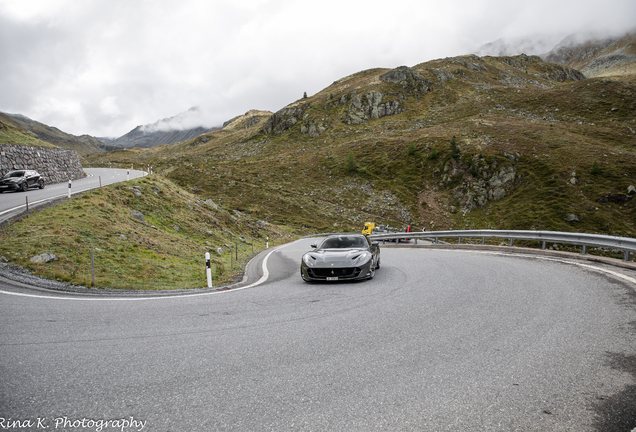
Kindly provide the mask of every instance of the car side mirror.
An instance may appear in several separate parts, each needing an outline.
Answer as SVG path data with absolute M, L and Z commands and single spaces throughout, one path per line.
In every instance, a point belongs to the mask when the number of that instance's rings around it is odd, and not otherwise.
M 317 247 L 317 244 L 311 244 L 311 246 L 310 247 L 314 249 L 318 248 Z
M 378 241 L 374 241 L 370 244 L 372 244 L 372 246 L 376 246 L 380 244 L 379 243 Z

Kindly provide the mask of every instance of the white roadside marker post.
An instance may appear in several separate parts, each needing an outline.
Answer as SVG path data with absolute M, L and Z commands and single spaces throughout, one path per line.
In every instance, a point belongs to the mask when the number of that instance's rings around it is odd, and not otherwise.
M 130 174 L 130 170 L 127 170 L 127 176 L 126 181 L 129 181 Z
M 68 185 L 68 198 L 71 198 L 71 190 L 72 184 L 71 180 L 69 180 Z
M 212 288 L 211 268 L 210 263 L 210 256 L 209 252 L 206 252 L 205 255 L 206 262 L 206 266 L 207 284 L 208 288 Z

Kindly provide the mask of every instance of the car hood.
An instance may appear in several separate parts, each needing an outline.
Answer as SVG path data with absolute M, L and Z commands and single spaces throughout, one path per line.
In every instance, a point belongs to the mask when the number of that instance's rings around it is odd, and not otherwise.
M 353 260 L 361 254 L 368 251 L 365 249 L 322 249 L 307 253 L 315 259 L 315 266 L 350 266 Z

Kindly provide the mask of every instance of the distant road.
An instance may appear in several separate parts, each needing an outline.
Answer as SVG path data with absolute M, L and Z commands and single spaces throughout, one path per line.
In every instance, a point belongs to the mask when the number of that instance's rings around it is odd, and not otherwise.
M 36 206 L 56 198 L 67 196 L 68 192 L 68 182 L 53 184 L 46 184 L 45 189 L 31 189 L 27 192 L 5 192 L 0 195 L 0 222 L 16 214 L 23 212 L 26 208 L 26 199 L 28 196 L 29 206 Z M 141 177 L 145 175 L 145 171 L 121 169 L 95 168 L 84 168 L 87 177 L 72 182 L 71 194 L 74 194 L 99 187 L 101 178 L 101 185 L 105 185 L 119 182 L 126 181 L 128 170 L 130 173 L 130 179 Z

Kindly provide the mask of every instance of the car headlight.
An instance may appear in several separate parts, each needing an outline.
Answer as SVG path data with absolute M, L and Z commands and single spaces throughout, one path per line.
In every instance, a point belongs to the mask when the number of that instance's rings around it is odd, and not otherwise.
M 365 252 L 361 254 L 353 259 L 353 265 L 357 265 L 366 261 L 370 255 L 369 253 Z
M 308 254 L 307 254 L 303 256 L 303 260 L 306 265 L 309 266 L 313 266 L 315 263 L 315 258 L 314 258 Z

